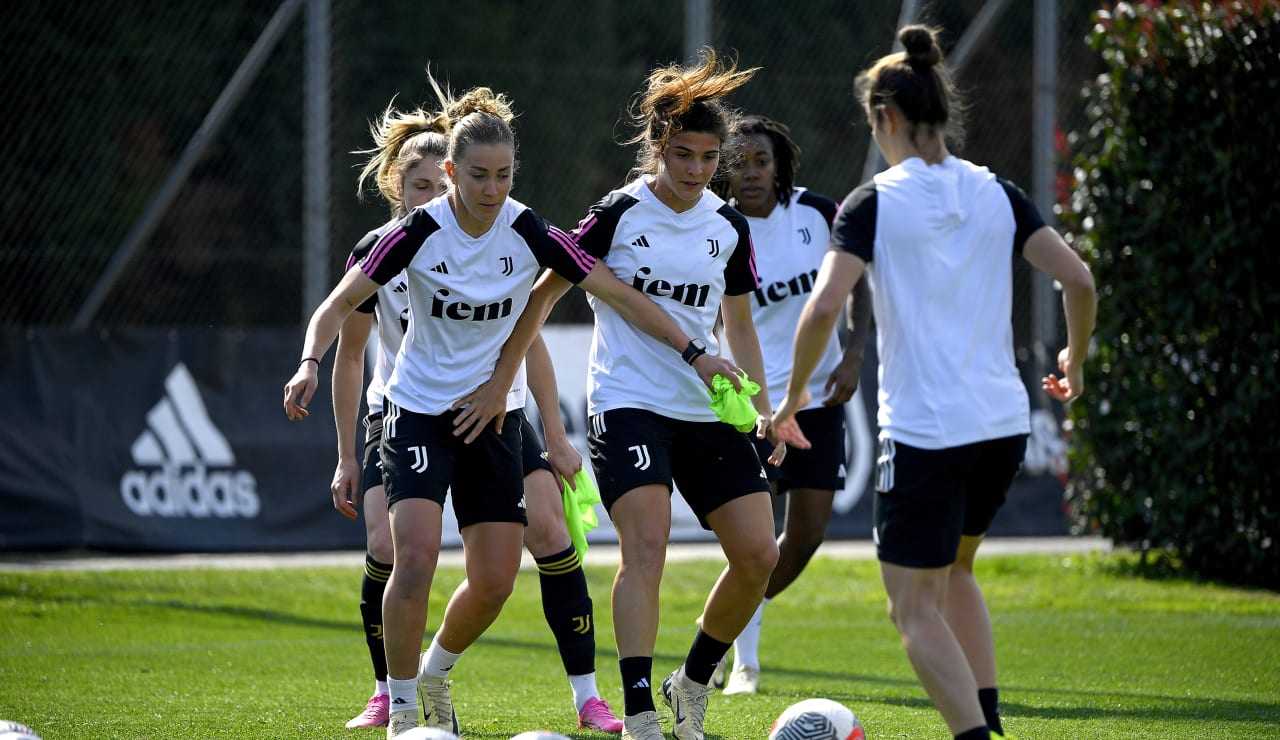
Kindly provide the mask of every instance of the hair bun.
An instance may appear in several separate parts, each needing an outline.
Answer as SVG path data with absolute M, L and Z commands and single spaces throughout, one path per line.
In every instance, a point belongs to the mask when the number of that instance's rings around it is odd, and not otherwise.
M 921 25 L 910 25 L 901 29 L 897 35 L 905 50 L 908 63 L 914 66 L 933 66 L 939 63 L 942 58 L 941 50 L 937 44 L 934 34 L 928 27 Z

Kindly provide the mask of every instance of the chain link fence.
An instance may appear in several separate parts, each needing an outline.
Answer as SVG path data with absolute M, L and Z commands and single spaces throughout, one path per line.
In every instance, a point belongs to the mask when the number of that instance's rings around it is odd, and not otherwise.
M 6 114 L 0 120 L 0 327 L 63 327 L 83 318 L 91 326 L 295 326 L 314 306 L 303 306 L 304 81 L 306 74 L 305 2 L 238 0 L 209 4 L 140 0 L 130 3 L 16 0 L 0 10 Z M 562 226 L 572 226 L 592 202 L 625 179 L 635 152 L 616 143 L 630 133 L 618 120 L 650 68 L 686 57 L 685 3 L 678 0 L 645 3 L 560 1 L 451 3 L 328 1 L 330 34 L 329 279 L 335 282 L 349 246 L 388 215 L 383 203 L 356 200 L 357 150 L 369 146 L 368 124 L 394 98 L 402 108 L 430 102 L 426 67 L 459 90 L 483 84 L 507 93 L 517 104 L 520 168 L 514 195 Z M 803 151 L 799 183 L 838 199 L 861 181 L 870 134 L 851 92 L 854 74 L 891 47 L 901 7 L 898 1 L 776 3 L 755 0 L 711 1 L 711 42 L 761 72 L 731 102 L 789 123 Z M 956 75 L 970 102 L 967 140 L 959 152 L 1031 190 L 1032 2 L 1007 2 Z M 1083 119 L 1079 90 L 1099 69 L 1084 41 L 1096 5 L 1063 0 L 1057 11 L 1059 129 L 1071 132 Z M 249 52 L 290 3 L 298 7 L 216 132 L 201 129 Z M 192 144 L 203 132 L 207 144 L 114 281 L 103 278 Z M 990 0 L 951 0 L 924 6 L 923 20 L 943 27 L 947 51 Z M 1022 271 L 1014 325 L 1020 348 L 1030 341 L 1028 280 Z M 552 320 L 589 321 L 585 301 L 564 300 Z M 90 293 L 109 286 L 99 307 L 83 317 Z

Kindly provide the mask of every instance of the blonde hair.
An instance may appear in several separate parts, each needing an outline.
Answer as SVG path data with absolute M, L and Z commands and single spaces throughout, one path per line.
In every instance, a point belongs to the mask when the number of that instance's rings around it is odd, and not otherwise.
M 941 135 L 957 144 L 962 141 L 964 104 L 942 63 L 943 55 L 937 40 L 939 29 L 917 24 L 903 27 L 897 35 L 905 50 L 883 56 L 855 78 L 855 93 L 868 117 L 879 116 L 881 107 L 892 105 L 900 111 L 908 122 L 910 139 L 914 141 L 921 132 L 928 136 Z
M 720 100 L 750 80 L 759 68 L 738 71 L 736 59 L 721 65 L 713 48 L 705 47 L 699 52 L 700 64 L 691 68 L 673 65 L 656 69 L 649 74 L 645 87 L 633 97 L 629 110 L 630 120 L 640 131 L 624 144 L 641 144 L 632 176 L 640 174 L 655 174 L 659 171 L 661 154 L 672 136 L 682 131 L 707 132 L 716 134 L 722 142 L 726 141 L 736 121 L 737 113 Z
M 470 89 L 459 98 L 455 99 L 450 91 L 441 88 L 433 79 L 432 84 L 440 101 L 443 114 L 448 120 L 450 129 L 447 159 L 456 163 L 459 158 L 465 156 L 466 148 L 473 144 L 510 144 L 514 154 L 517 148 L 515 135 L 511 125 L 516 116 L 509 99 L 503 93 L 496 93 L 487 87 L 478 87 Z
M 395 110 L 393 99 L 379 120 L 369 125 L 374 147 L 354 153 L 372 155 L 362 168 L 357 184 L 358 196 L 363 200 L 367 182 L 372 177 L 377 190 L 390 205 L 394 217 L 407 214 L 401 183 L 403 173 L 428 157 L 445 158 L 448 153 L 450 121 L 443 113 L 429 113 L 420 108 L 407 112 Z

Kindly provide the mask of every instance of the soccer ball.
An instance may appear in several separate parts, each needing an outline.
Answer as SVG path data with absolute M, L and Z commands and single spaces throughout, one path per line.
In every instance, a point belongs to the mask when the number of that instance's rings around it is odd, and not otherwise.
M 459 740 L 459 737 L 448 731 L 436 728 L 422 727 L 416 727 L 398 735 L 396 740 Z
M 509 740 L 571 740 L 568 737 L 561 734 L 545 730 L 535 730 L 521 733 Z
M 838 702 L 823 698 L 812 698 L 795 703 L 783 711 L 773 723 L 768 740 L 865 740 L 865 734 L 858 719 L 851 710 Z
M 20 723 L 12 721 L 0 720 L 0 740 L 41 740 L 36 732 L 29 727 Z

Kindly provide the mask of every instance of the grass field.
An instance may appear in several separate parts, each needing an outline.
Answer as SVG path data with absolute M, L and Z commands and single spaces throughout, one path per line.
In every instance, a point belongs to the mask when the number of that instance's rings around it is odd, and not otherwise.
M 231 738 L 381 738 L 383 730 L 346 730 L 341 725 L 361 708 L 373 685 L 358 617 L 359 570 L 329 567 L 298 569 L 0 573 L 0 718 L 23 721 L 49 740 Z M 994 556 L 978 561 L 995 621 L 1006 729 L 1020 738 L 1280 738 L 1280 594 L 1177 581 L 1147 581 L 1128 576 L 1123 554 Z M 801 697 L 826 696 L 851 706 L 872 738 L 948 738 L 945 727 L 919 687 L 884 611 L 884 596 L 874 561 L 818 558 L 796 585 L 767 608 L 762 646 L 762 693 L 754 697 L 712 695 L 707 740 L 763 740 L 773 716 Z M 455 704 L 467 738 L 505 738 L 542 726 L 582 740 L 612 736 L 575 729 L 570 693 L 540 607 L 536 574 L 522 570 L 517 591 L 496 623 L 453 671 Z M 663 615 L 653 673 L 659 679 L 682 661 L 718 562 L 669 563 L 663 590 Z M 604 698 L 622 708 L 607 599 L 614 568 L 593 565 L 587 569 L 597 610 L 598 676 Z M 462 572 L 444 567 L 433 590 L 430 630 Z

